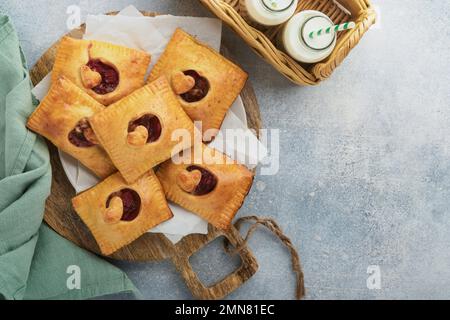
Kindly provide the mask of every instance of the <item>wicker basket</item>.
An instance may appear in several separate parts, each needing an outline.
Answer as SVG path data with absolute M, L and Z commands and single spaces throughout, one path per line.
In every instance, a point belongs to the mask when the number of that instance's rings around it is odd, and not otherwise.
M 239 0 L 200 0 L 207 8 L 228 25 L 250 45 L 256 53 L 272 65 L 281 73 L 296 84 L 303 85 L 314 85 L 329 77 L 337 66 L 341 63 L 351 50 L 359 41 L 365 32 L 375 23 L 376 15 L 369 0 L 338 0 L 339 2 L 332 0 L 300 0 L 296 11 L 309 10 L 318 10 L 328 15 L 336 24 L 351 21 L 356 22 L 356 28 L 339 33 L 336 46 L 331 55 L 325 60 L 315 64 L 309 64 L 299 63 L 277 48 L 275 42 L 276 37 L 282 26 L 271 27 L 261 31 L 249 25 L 239 13 Z

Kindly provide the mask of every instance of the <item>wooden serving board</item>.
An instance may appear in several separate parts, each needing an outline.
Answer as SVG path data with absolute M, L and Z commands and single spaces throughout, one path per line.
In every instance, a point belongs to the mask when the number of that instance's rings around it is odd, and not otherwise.
M 227 232 L 219 230 L 210 225 L 208 235 L 193 234 L 185 237 L 174 246 L 163 234 L 147 233 L 132 243 L 113 254 L 110 258 L 131 261 L 158 261 L 166 259 L 171 259 L 185 280 L 194 297 L 200 299 L 221 299 L 239 287 L 257 271 L 258 265 L 256 260 L 250 250 L 246 248 L 240 251 L 242 266 L 214 285 L 207 287 L 201 282 L 193 270 L 189 262 L 189 257 L 215 239 L 222 236 L 226 237 L 234 247 L 241 246 L 243 240 L 238 231 L 233 227 Z M 94 238 L 88 229 L 72 208 L 71 199 L 75 196 L 75 192 L 64 172 L 56 147 L 48 142 L 53 175 L 51 194 L 47 200 L 44 219 L 49 226 L 62 236 L 81 247 L 99 255 L 101 254 Z M 259 109 L 255 95 L 250 83 L 248 81 L 241 95 L 244 103 L 248 121 L 248 126 L 258 132 L 261 123 Z M 52 70 L 58 43 L 54 43 L 37 62 L 30 72 L 32 81 L 35 86 Z M 72 37 L 81 39 L 84 32 L 84 26 L 67 34 Z M 221 53 L 230 58 L 229 53 L 222 44 Z M 155 16 L 155 13 L 143 12 L 147 16 Z

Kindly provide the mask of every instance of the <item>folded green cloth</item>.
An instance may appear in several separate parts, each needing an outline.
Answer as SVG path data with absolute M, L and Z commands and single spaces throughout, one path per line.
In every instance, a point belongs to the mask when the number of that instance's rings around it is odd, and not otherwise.
M 25 123 L 37 104 L 31 93 L 31 85 L 24 57 L 19 45 L 17 35 L 7 16 L 0 15 L 0 298 L 9 299 L 83 299 L 125 291 L 137 292 L 134 286 L 122 271 L 98 257 L 76 246 L 58 235 L 42 222 L 45 200 L 49 194 L 51 182 L 51 171 L 48 151 L 44 141 L 26 128 Z

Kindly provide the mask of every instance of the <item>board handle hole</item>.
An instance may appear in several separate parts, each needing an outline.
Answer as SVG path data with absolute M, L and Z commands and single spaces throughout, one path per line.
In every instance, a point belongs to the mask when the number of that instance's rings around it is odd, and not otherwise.
M 231 255 L 225 251 L 223 246 L 226 239 L 224 236 L 220 236 L 195 253 L 189 258 L 189 262 L 192 268 L 204 286 L 210 287 L 223 280 L 229 275 L 240 268 L 242 264 L 242 260 L 239 254 L 235 254 Z M 233 251 L 234 247 L 230 244 L 230 250 Z

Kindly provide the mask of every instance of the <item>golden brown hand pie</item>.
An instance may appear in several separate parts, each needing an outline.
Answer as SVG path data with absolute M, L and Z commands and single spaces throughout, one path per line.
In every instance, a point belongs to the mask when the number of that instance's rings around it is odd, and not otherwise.
M 222 56 L 211 48 L 201 43 L 181 29 L 177 29 L 163 54 L 151 72 L 148 81 L 152 81 L 162 75 L 166 76 L 183 107 L 193 121 L 202 121 L 203 132 L 209 129 L 219 129 L 228 110 L 241 91 L 248 77 L 246 73 L 236 65 Z M 209 141 L 213 137 L 206 137 L 204 141 Z
M 251 187 L 253 179 L 253 173 L 244 166 L 238 164 L 223 154 L 202 144 L 203 157 L 198 157 L 193 147 L 190 152 L 184 151 L 183 157 L 176 157 L 163 163 L 156 173 L 162 185 L 168 199 L 188 210 L 197 214 L 218 228 L 223 229 L 229 229 L 232 220 L 242 204 Z
M 110 106 L 90 119 L 90 123 L 100 142 L 107 152 L 115 165 L 125 179 L 130 183 L 134 181 L 145 172 L 184 149 L 191 148 L 194 131 L 193 123 L 183 110 L 173 93 L 166 79 L 161 77 L 118 102 Z M 171 136 L 177 133 L 186 134 L 191 138 L 179 141 Z
M 104 106 L 100 104 L 67 79 L 63 77 L 55 81 L 47 95 L 33 113 L 28 120 L 27 127 L 45 137 L 60 149 L 77 159 L 84 165 L 95 173 L 99 178 L 104 178 L 116 171 L 114 166 L 104 150 L 98 143 L 88 121 L 89 117 L 105 108 Z
M 107 106 L 117 101 L 144 85 L 146 72 L 150 61 L 150 55 L 143 51 L 138 50 L 103 42 L 91 40 L 79 40 L 68 37 L 64 37 L 59 44 L 54 66 L 52 73 L 52 80 L 56 81 L 62 74 L 69 79 L 102 104 Z
M 130 243 L 155 226 L 169 219 L 173 216 L 168 206 L 160 184 L 153 171 L 152 169 L 132 184 L 128 184 L 118 172 L 94 187 L 72 199 L 73 207 L 92 233 L 104 255 L 110 255 L 122 247 Z

